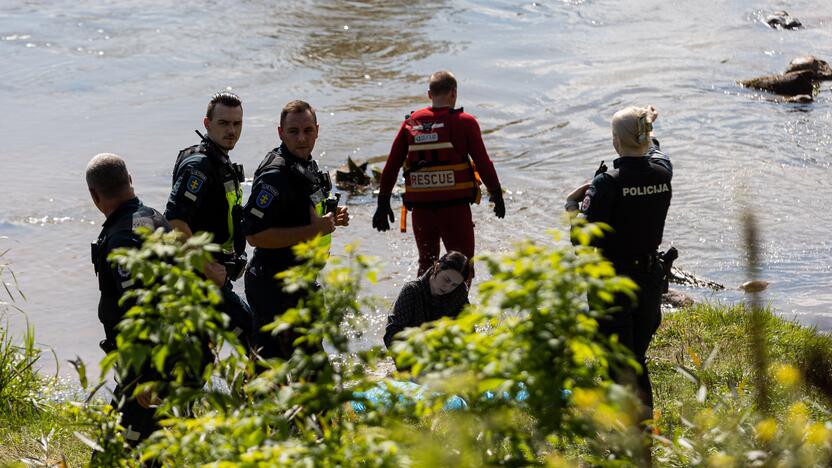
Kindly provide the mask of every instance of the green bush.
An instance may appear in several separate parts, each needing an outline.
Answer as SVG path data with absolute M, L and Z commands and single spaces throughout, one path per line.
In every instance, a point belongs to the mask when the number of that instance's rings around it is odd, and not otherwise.
M 519 245 L 513 255 L 484 261 L 493 279 L 481 285 L 481 305 L 469 308 L 456 319 L 444 319 L 407 332 L 391 352 L 399 366 L 410 370 L 394 377 L 415 380 L 428 389 L 419 400 L 396 387 L 388 387 L 393 403 L 390 407 L 365 401 L 367 411 L 355 413 L 349 403 L 377 384 L 367 373 L 382 357 L 382 349 L 348 355 L 346 344 L 365 308 L 375 300 L 361 296 L 362 285 L 376 277 L 373 261 L 348 248 L 344 258 L 332 257 L 320 276 L 323 288 L 314 292 L 270 326 L 276 332 L 291 326 L 304 334 L 296 344 L 330 343 L 339 355 L 332 363 L 323 349 L 307 355 L 300 346 L 289 361 L 273 360 L 259 365 L 267 370 L 258 373 L 233 337 L 221 326 L 225 317 L 214 309 L 219 298 L 216 288 L 196 275 L 214 247 L 204 238 L 195 237 L 181 245 L 172 234 L 150 233 L 140 250 L 115 252 L 112 259 L 131 272 L 142 287 L 123 298 L 133 304 L 119 330 L 118 349 L 102 361 L 103 370 L 150 369 L 169 378 L 143 384 L 136 391 L 152 388 L 165 399 L 159 410 L 165 417 L 165 430 L 157 432 L 132 455 L 103 440 L 113 437 L 112 410 L 105 407 L 90 431 L 94 449 L 108 456 L 95 459 L 128 464 L 151 459 L 174 465 L 225 462 L 247 465 L 272 464 L 400 466 L 452 459 L 467 466 L 486 464 L 537 464 L 557 450 L 594 434 L 597 417 L 572 404 L 571 394 L 578 398 L 595 391 L 608 403 L 600 409 L 625 431 L 637 427 L 634 418 L 620 411 L 632 403 L 631 395 L 606 380 L 610 360 L 631 361 L 623 348 L 598 336 L 595 318 L 604 311 L 587 309 L 585 297 L 590 293 L 610 301 L 613 292 L 631 292 L 632 282 L 615 276 L 611 266 L 589 248 L 551 248 L 529 243 Z M 288 288 L 308 288 L 327 261 L 327 255 L 314 240 L 295 249 L 308 262 L 281 275 Z M 207 364 L 203 351 L 206 340 L 217 345 L 228 343 L 232 351 Z M 194 384 L 193 376 L 224 382 L 231 391 L 205 390 Z M 467 401 L 466 410 L 447 412 L 442 408 L 451 394 Z
M 374 261 L 348 247 L 345 256 L 329 258 L 317 240 L 296 247 L 296 253 L 308 262 L 281 274 L 288 288 L 308 288 L 318 277 L 323 285 L 269 326 L 274 333 L 292 327 L 303 333 L 292 359 L 253 363 L 222 325 L 227 318 L 215 309 L 219 296 L 216 287 L 195 275 L 215 247 L 199 236 L 182 245 L 171 234 L 150 234 L 141 250 L 117 252 L 112 259 L 130 270 L 143 288 L 124 298 L 134 304 L 121 326 L 117 351 L 104 359 L 103 369 L 151 369 L 167 378 L 141 385 L 162 395 L 163 428 L 133 452 L 126 451 L 118 433 L 117 416 L 109 405 L 81 404 L 81 414 L 91 422 L 86 432 L 89 445 L 98 452 L 93 464 L 131 466 L 152 460 L 171 466 L 213 465 L 222 466 L 568 466 L 581 463 L 598 466 L 626 466 L 643 463 L 645 434 L 638 400 L 626 389 L 608 380 L 610 365 L 638 367 L 624 347 L 599 335 L 597 320 L 616 293 L 633 294 L 633 282 L 615 275 L 611 265 L 589 247 L 548 246 L 525 241 L 507 255 L 481 259 L 492 278 L 479 286 L 479 301 L 454 319 L 446 318 L 403 332 L 389 352 L 400 370 L 381 382 L 369 372 L 389 355 L 382 349 L 348 354 L 348 338 L 356 333 L 363 312 L 377 301 L 362 294 L 363 286 L 377 277 Z M 659 389 L 666 389 L 665 379 L 672 380 L 678 393 L 661 399 L 660 407 L 676 409 L 672 417 L 658 421 L 663 433 L 654 435 L 654 461 L 672 466 L 757 464 L 793 466 L 826 462 L 829 451 L 829 429 L 815 418 L 792 378 L 797 371 L 788 365 L 773 368 L 779 416 L 758 413 L 752 397 L 720 384 L 722 377 L 707 366 L 719 359 L 696 357 L 696 367 L 684 363 L 658 365 Z M 368 389 L 385 387 L 387 399 L 366 398 Z M 599 228 L 585 225 L 575 236 L 584 239 Z M 688 378 L 694 397 L 688 398 L 678 382 Z M 337 353 L 329 357 L 318 344 L 328 342 Z M 206 360 L 205 342 L 213 343 L 214 351 Z M 411 381 L 419 386 L 393 385 L 395 381 Z M 351 402 L 363 403 L 365 410 L 356 412 Z M 656 340 L 660 348 L 673 337 Z M 586 297 L 599 298 L 589 308 Z M 448 402 L 465 401 L 451 410 Z

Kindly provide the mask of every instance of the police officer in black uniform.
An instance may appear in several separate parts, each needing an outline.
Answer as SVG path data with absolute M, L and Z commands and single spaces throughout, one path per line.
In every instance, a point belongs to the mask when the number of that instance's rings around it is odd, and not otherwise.
M 213 234 L 213 241 L 221 246 L 221 252 L 215 255 L 216 262 L 207 265 L 204 272 L 206 276 L 220 286 L 223 300 L 221 310 L 230 317 L 230 325 L 244 346 L 250 345 L 252 326 L 251 309 L 233 290 L 232 282 L 242 275 L 246 264 L 245 239 L 242 229 L 242 191 L 241 184 L 244 180 L 243 166 L 231 162 L 228 153 L 235 145 L 240 136 L 242 125 L 242 106 L 239 97 L 229 92 L 222 92 L 213 95 L 208 105 L 204 125 L 207 133 L 199 144 L 186 148 L 179 153 L 173 171 L 173 186 L 166 208 L 165 215 L 175 229 L 189 237 L 194 233 L 205 231 Z
M 101 295 L 98 307 L 98 316 L 105 329 L 105 339 L 99 344 L 106 353 L 116 350 L 117 325 L 129 308 L 128 304 L 118 305 L 122 294 L 133 286 L 133 280 L 129 273 L 107 261 L 107 256 L 116 248 L 140 248 L 143 239 L 134 231 L 140 227 L 170 230 L 170 225 L 158 211 L 143 205 L 135 195 L 124 161 L 117 155 L 106 153 L 98 155 L 91 160 L 86 169 L 86 179 L 89 191 L 95 205 L 107 217 L 96 243 L 92 244 L 92 260 L 98 280 Z M 114 406 L 118 407 L 122 415 L 121 425 L 125 428 L 125 439 L 132 445 L 136 445 L 159 427 L 149 394 L 141 394 L 136 398 L 131 397 L 135 386 L 142 381 L 159 380 L 158 376 L 145 372 L 137 376 L 130 373 L 122 374 L 115 391 Z M 120 403 L 121 396 L 126 397 L 124 403 Z
M 639 286 L 636 304 L 622 294 L 615 299 L 616 311 L 599 321 L 600 331 L 607 335 L 617 335 L 620 342 L 632 351 L 643 370 L 636 379 L 639 396 L 649 411 L 647 418 L 652 418 L 652 389 L 647 368 L 646 352 L 661 320 L 660 306 L 665 272 L 656 250 L 662 241 L 664 225 L 671 198 L 672 165 L 669 158 L 660 149 L 658 140 L 651 137 L 652 125 L 658 114 L 652 106 L 645 108 L 630 107 L 616 113 L 612 120 L 613 145 L 620 157 L 613 161 L 613 170 L 607 171 L 603 163 L 592 182 L 576 189 L 567 199 L 566 210 L 573 211 L 579 209 L 588 222 L 607 223 L 613 231 L 593 242 L 613 264 L 618 274 L 629 277 Z M 627 376 L 613 373 L 616 380 L 625 381 Z
M 260 357 L 289 359 L 293 352 L 292 344 L 299 335 L 290 329 L 275 336 L 259 330 L 297 303 L 309 291 L 285 292 L 282 285 L 275 278 L 276 274 L 300 263 L 291 247 L 321 234 L 328 247 L 331 242 L 331 233 L 339 226 L 347 226 L 350 219 L 346 207 L 337 207 L 337 201 L 330 196 L 332 187 L 328 175 L 320 170 L 311 156 L 318 134 L 318 126 L 314 109 L 305 101 L 292 101 L 282 109 L 278 131 L 282 144 L 268 153 L 256 171 L 251 195 L 244 209 L 244 227 L 248 242 L 256 248 L 245 276 L 246 297 L 254 312 L 256 336 L 255 341 Z

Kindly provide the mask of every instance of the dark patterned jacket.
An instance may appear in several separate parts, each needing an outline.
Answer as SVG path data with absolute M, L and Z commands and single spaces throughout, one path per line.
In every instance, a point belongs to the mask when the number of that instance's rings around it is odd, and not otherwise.
M 468 289 L 464 283 L 448 294 L 437 296 L 431 295 L 429 280 L 433 272 L 432 267 L 417 280 L 405 283 L 394 305 L 392 315 L 389 316 L 384 339 L 385 345 L 389 348 L 395 335 L 402 330 L 409 327 L 417 327 L 426 322 L 436 320 L 442 317 L 456 317 L 468 303 Z

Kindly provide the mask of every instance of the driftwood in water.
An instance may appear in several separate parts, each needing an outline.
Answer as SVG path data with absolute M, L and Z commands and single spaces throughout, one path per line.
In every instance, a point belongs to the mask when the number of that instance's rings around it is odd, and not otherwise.
M 787 30 L 799 29 L 803 27 L 802 23 L 798 19 L 791 16 L 785 11 L 779 11 L 765 17 L 765 22 L 771 27 L 777 29 L 789 29 Z
M 797 96 L 799 95 L 812 96 L 814 87 L 813 80 L 814 73 L 807 70 L 801 70 L 782 74 L 765 76 L 747 80 L 740 81 L 740 84 L 746 87 L 764 90 L 785 96 Z
M 371 169 L 371 175 L 366 174 L 369 164 L 382 162 L 386 160 L 387 156 L 377 156 L 364 161 L 355 161 L 348 156 L 346 164 L 335 170 L 334 178 L 337 188 L 353 192 L 361 192 L 379 185 L 381 172 L 375 165 Z
M 716 282 L 699 278 L 692 273 L 683 270 L 675 266 L 673 266 L 671 270 L 671 275 L 669 279 L 671 283 L 690 286 L 694 287 L 707 288 L 717 291 L 725 289 L 725 286 Z
M 336 186 L 339 188 L 353 190 L 354 187 L 363 187 L 369 185 L 371 181 L 370 177 L 366 173 L 368 163 L 363 161 L 357 162 L 348 157 L 347 163 L 336 170 L 335 175 Z
M 813 98 L 815 81 L 832 80 L 832 69 L 826 61 L 819 59 L 812 55 L 796 57 L 790 63 L 785 73 L 765 76 L 738 82 L 743 86 L 767 91 L 784 96 L 788 102 L 811 102 Z

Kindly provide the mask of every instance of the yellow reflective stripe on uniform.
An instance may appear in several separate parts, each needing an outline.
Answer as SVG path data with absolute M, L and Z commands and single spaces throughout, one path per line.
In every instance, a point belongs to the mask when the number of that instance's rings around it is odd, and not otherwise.
M 450 191 L 457 190 L 470 189 L 474 187 L 474 182 L 464 182 L 456 184 L 452 187 L 421 188 L 411 187 L 406 188 L 407 192 L 420 192 L 443 191 Z
M 327 251 L 327 255 L 329 255 L 331 247 L 332 236 L 331 233 L 324 236 L 322 236 L 322 240 L 325 246 Z M 320 216 L 324 216 L 325 206 L 325 202 L 322 201 L 315 205 L 315 209 L 316 213 Z
M 234 235 L 235 229 L 233 217 L 233 208 L 238 205 L 242 207 L 242 189 L 234 184 L 232 180 L 224 184 L 226 190 L 225 194 L 228 207 L 228 220 L 229 238 L 220 246 L 225 254 L 234 254 Z
M 452 149 L 454 148 L 451 142 L 442 142 L 440 143 L 416 144 L 409 145 L 408 151 L 422 151 L 444 149 Z
M 418 169 L 412 172 L 418 172 L 422 173 L 424 172 L 447 171 L 458 171 L 468 169 L 470 168 L 470 165 L 466 163 L 462 163 L 458 164 L 450 165 L 432 166 Z

